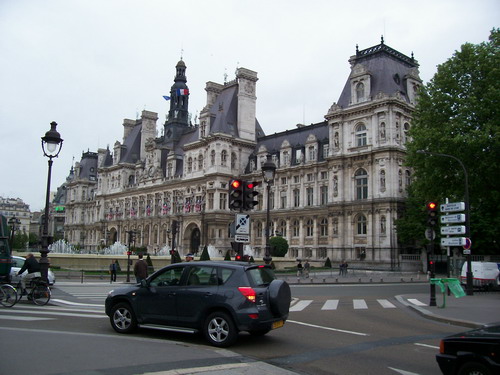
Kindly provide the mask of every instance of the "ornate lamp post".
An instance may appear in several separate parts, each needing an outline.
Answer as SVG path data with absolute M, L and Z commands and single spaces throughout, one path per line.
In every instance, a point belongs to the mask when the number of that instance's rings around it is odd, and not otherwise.
M 10 244 L 11 252 L 13 249 L 13 244 L 15 232 L 18 230 L 21 223 L 19 219 L 14 216 L 8 220 L 8 223 L 11 229 L 11 235 Z
M 458 162 L 463 170 L 464 176 L 464 198 L 466 221 L 465 229 L 466 233 L 465 236 L 470 238 L 470 218 L 469 195 L 468 174 L 466 169 L 462 161 L 456 157 L 451 155 L 432 152 L 427 151 L 423 150 L 418 150 L 417 153 L 430 155 L 435 156 L 447 157 L 453 159 Z M 467 264 L 466 279 L 466 295 L 473 295 L 473 278 L 471 260 L 471 254 L 469 253 L 466 257 Z
M 48 232 L 49 220 L 50 190 L 51 174 L 53 160 L 52 159 L 57 157 L 62 147 L 63 140 L 60 136 L 60 133 L 56 131 L 57 123 L 55 122 L 51 122 L 51 129 L 46 132 L 45 136 L 41 138 L 42 142 L 42 148 L 44 155 L 49 158 L 48 163 L 48 172 L 46 196 L 45 209 L 45 217 L 43 225 L 42 238 L 42 244 L 40 252 L 41 255 L 40 264 L 41 273 L 43 280 L 47 281 L 47 276 L 49 265 L 49 261 L 47 256 L 48 252 L 49 238 Z
M 270 237 L 270 188 L 273 183 L 275 175 L 275 172 L 277 168 L 275 164 L 272 160 L 271 155 L 267 155 L 267 159 L 262 168 L 262 172 L 263 178 L 266 183 L 267 201 L 266 221 L 265 240 L 265 255 L 263 259 L 266 264 L 269 264 L 272 260 L 270 252 L 270 245 L 269 241 Z

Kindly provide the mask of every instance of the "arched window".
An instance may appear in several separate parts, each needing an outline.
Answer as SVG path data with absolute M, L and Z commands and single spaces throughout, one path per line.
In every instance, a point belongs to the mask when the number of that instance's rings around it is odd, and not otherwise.
M 361 82 L 359 82 L 356 86 L 356 96 L 357 102 L 360 102 L 364 100 L 365 95 L 364 90 L 365 92 L 364 84 Z
M 282 237 L 286 237 L 287 233 L 287 229 L 286 222 L 285 220 L 281 220 L 279 224 L 279 225 L 278 229 Z
M 404 123 L 403 128 L 403 143 L 404 145 L 407 141 L 408 143 L 408 135 L 410 128 L 410 127 L 409 123 Z
M 308 219 L 306 222 L 306 236 L 309 237 L 313 237 L 314 231 L 314 226 L 313 221 L 312 219 Z
M 292 236 L 295 237 L 299 237 L 300 233 L 300 229 L 299 222 L 298 220 L 294 220 L 292 223 Z
M 356 234 L 359 235 L 366 235 L 367 233 L 367 222 L 366 217 L 362 214 L 361 214 L 357 217 L 356 224 Z
M 201 137 L 205 137 L 206 133 L 206 121 L 203 121 L 200 128 L 200 135 Z
M 193 164 L 193 160 L 191 156 L 190 158 L 189 156 L 187 166 L 188 173 L 191 173 L 192 171 Z
M 222 150 L 221 155 L 221 164 L 222 166 L 226 166 L 227 160 L 227 152 L 226 150 Z
M 410 170 L 406 170 L 405 173 L 405 181 L 406 187 L 409 187 L 411 183 L 411 174 Z
M 327 218 L 323 218 L 320 223 L 320 235 L 321 237 L 325 237 L 328 236 L 328 220 Z
M 356 134 L 355 132 L 356 141 L 356 145 L 357 147 L 364 146 L 367 144 L 367 130 L 365 125 L 363 124 L 359 124 L 356 128 Z
M 359 169 L 355 174 L 355 196 L 356 200 L 360 200 L 367 199 L 368 197 L 368 176 L 366 170 L 362 169 Z

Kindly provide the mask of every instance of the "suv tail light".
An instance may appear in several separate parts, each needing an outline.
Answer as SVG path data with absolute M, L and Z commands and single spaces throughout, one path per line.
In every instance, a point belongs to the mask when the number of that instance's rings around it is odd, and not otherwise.
M 441 340 L 440 343 L 440 354 L 445 354 L 445 344 L 443 340 Z
M 249 301 L 255 303 L 256 301 L 256 293 L 254 289 L 250 287 L 239 287 L 238 289 L 242 295 L 246 297 Z

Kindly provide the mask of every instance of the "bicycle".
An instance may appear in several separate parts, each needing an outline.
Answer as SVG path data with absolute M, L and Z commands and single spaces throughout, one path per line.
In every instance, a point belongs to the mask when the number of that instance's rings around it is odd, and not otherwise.
M 28 281 L 30 285 L 26 285 L 26 290 L 31 289 L 27 294 L 27 299 L 32 301 L 35 304 L 41 306 L 45 305 L 49 302 L 51 297 L 51 293 L 50 289 L 45 281 L 43 281 L 41 277 L 36 277 Z M 17 298 L 16 303 L 20 301 L 24 293 L 17 293 Z M 20 280 L 15 288 L 17 292 L 17 290 L 21 290 L 22 285 Z
M 14 306 L 17 302 L 17 292 L 15 288 L 11 285 L 9 284 L 3 284 L 1 285 L 0 286 L 0 304 L 5 307 L 10 307 Z

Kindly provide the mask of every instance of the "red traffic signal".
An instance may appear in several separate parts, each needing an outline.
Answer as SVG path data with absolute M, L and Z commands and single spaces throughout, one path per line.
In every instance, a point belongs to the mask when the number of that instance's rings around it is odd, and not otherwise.
M 230 181 L 229 188 L 229 208 L 232 210 L 238 210 L 242 208 L 243 206 L 243 182 L 244 181 L 235 179 Z
M 259 183 L 259 182 L 254 181 L 250 182 L 246 181 L 244 185 L 244 210 L 250 210 L 254 208 L 258 203 L 257 197 L 259 193 L 253 189 L 260 184 Z
M 430 201 L 432 202 L 427 203 L 427 209 L 431 211 L 433 211 L 437 210 L 438 204 L 435 202 Z
M 433 227 L 437 225 L 438 223 L 438 203 L 433 201 L 429 201 L 426 206 L 428 213 L 428 218 L 427 223 L 429 227 Z
M 238 254 L 235 256 L 235 260 L 237 261 L 241 261 L 242 260 L 242 256 Z
M 233 180 L 230 185 L 233 189 L 237 189 L 241 186 L 242 182 L 239 180 Z
M 131 251 L 127 251 L 127 255 L 130 256 L 132 252 Z

